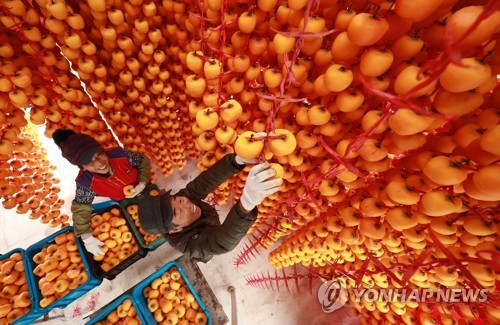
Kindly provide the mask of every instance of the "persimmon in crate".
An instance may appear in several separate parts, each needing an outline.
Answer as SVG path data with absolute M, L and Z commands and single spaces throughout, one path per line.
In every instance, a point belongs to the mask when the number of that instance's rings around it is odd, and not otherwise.
M 120 209 L 115 207 L 110 210 L 94 214 L 91 219 L 92 235 L 102 241 L 106 245 L 100 248 L 103 250 L 103 254 L 98 256 L 93 256 L 94 261 L 103 262 L 99 265 L 103 271 L 107 272 L 138 251 L 139 247 Z
M 23 316 L 30 312 L 32 308 L 31 295 L 29 291 L 29 282 L 27 279 L 27 275 L 25 272 L 25 265 L 21 251 L 15 251 L 4 259 L 0 260 L 0 324 L 11 324 Z
M 206 324 L 208 319 L 206 314 L 200 307 L 195 297 L 186 283 L 183 278 L 180 271 L 175 267 L 173 267 L 162 274 L 143 289 L 143 295 L 147 300 L 147 307 L 154 317 L 155 321 L 161 324 L 174 324 L 185 323 L 201 325 Z
M 39 301 L 40 307 L 45 308 L 68 294 L 73 290 L 86 283 L 89 277 L 78 248 L 75 235 L 72 231 L 66 233 L 62 233 L 56 236 L 53 243 L 50 243 L 47 247 L 43 247 L 40 252 L 36 253 L 32 259 L 36 266 L 33 270 L 33 274 L 40 279 L 37 283 L 43 298 Z
M 161 234 L 150 234 L 144 231 L 141 226 L 139 221 L 138 214 L 138 205 L 136 204 L 132 204 L 128 206 L 127 205 L 126 209 L 129 214 L 134 222 L 135 226 L 136 226 L 139 233 L 142 237 L 144 241 L 145 244 L 147 245 L 153 242 L 160 237 L 161 237 Z
M 96 316 L 99 320 L 95 322 L 91 322 L 87 323 L 88 325 L 92 324 L 99 325 L 124 324 L 130 325 L 134 325 L 145 324 L 143 318 L 141 317 L 133 303 L 131 295 L 126 295 L 123 297 L 119 297 L 116 302 L 112 303 L 111 306 L 102 312 L 103 315 L 100 314 Z

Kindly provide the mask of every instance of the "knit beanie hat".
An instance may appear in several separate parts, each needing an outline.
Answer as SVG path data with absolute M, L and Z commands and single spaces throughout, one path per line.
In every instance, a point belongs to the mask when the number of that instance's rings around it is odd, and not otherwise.
M 71 130 L 58 129 L 60 130 L 55 131 L 53 135 L 54 142 L 58 145 L 62 152 L 62 156 L 68 160 L 71 164 L 80 166 L 89 164 L 91 161 L 95 153 L 99 152 L 104 150 L 98 142 L 90 136 L 85 134 L 76 133 Z
M 144 231 L 150 234 L 164 234 L 172 230 L 174 225 L 172 224 L 173 216 L 173 212 L 170 201 L 171 195 L 171 190 L 158 196 L 142 195 L 139 197 L 138 210 L 139 222 Z

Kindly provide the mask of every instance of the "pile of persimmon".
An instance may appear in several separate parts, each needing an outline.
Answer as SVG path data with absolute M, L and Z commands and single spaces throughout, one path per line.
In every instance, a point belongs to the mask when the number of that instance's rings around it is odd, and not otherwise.
M 131 300 L 127 298 L 115 309 L 110 312 L 105 318 L 104 320 L 101 320 L 95 323 L 97 325 L 109 325 L 113 324 L 140 325 L 141 323 L 139 316 L 137 315 L 137 311 L 133 304 Z
M 33 257 L 33 261 L 36 266 L 33 270 L 33 273 L 37 279 L 37 285 L 41 293 L 42 298 L 39 302 L 40 307 L 45 308 L 87 282 L 88 278 L 88 274 L 86 270 L 80 254 L 74 233 L 70 231 L 59 235 L 55 237 L 54 242 L 48 243 L 48 247 L 43 247 L 40 252 L 36 253 Z
M 93 259 L 100 262 L 101 269 L 106 272 L 115 267 L 134 253 L 138 251 L 138 245 L 131 231 L 128 226 L 125 218 L 119 208 L 113 208 L 108 211 L 93 215 L 91 219 L 92 235 L 102 241 L 105 245 L 101 247 L 102 255 L 94 255 Z
M 60 188 L 58 185 L 59 179 L 55 177 L 53 171 L 56 166 L 51 166 L 47 158 L 46 151 L 41 148 L 41 144 L 37 139 L 36 131 L 32 125 L 19 128 L 14 125 L 4 125 L 2 131 L 5 137 L 12 137 L 17 134 L 19 138 L 30 142 L 28 150 L 23 151 L 17 150 L 12 153 L 9 159 L 0 161 L 0 172 L 2 179 L 0 182 L 0 195 L 3 199 L 2 204 L 3 208 L 8 209 L 15 209 L 16 213 L 21 214 L 29 213 L 29 219 L 37 219 L 51 227 L 61 226 L 62 228 L 67 225 L 68 215 L 61 213 L 60 209 L 64 202 L 58 195 Z
M 23 54 L 31 60 L 25 62 L 28 78 L 32 85 L 43 88 L 34 94 L 32 88 L 9 90 L 18 107 L 31 98 L 36 102 L 31 119 L 35 124 L 46 124 L 46 135 L 50 137 L 54 130 L 63 126 L 90 134 L 106 147 L 117 144 L 98 111 L 102 112 L 118 139 L 128 148 L 136 151 L 147 152 L 165 174 L 172 173 L 174 164 L 181 168 L 186 164 L 185 153 L 196 154 L 193 143 L 180 147 L 180 139 L 192 139 L 188 129 L 183 127 L 186 122 L 176 118 L 179 107 L 175 107 L 175 98 L 169 78 L 169 72 L 162 64 L 166 59 L 165 51 L 159 44 L 163 36 L 160 30 L 161 20 L 151 20 L 151 16 L 144 16 L 142 9 L 132 14 L 138 19 L 135 37 L 116 37 L 116 29 L 120 29 L 119 34 L 132 32 L 136 24 L 124 25 L 124 11 L 123 3 L 118 4 L 108 17 L 107 10 L 100 5 L 53 5 L 42 2 L 30 5 L 30 10 L 6 10 L 2 23 L 5 27 L 4 42 L 10 44 L 0 52 L 10 59 L 11 52 Z M 94 28 L 99 33 L 104 33 L 105 37 L 85 31 L 85 25 L 93 23 L 97 26 L 99 21 L 107 20 L 107 28 Z M 74 65 L 78 78 L 70 73 L 68 59 Z M 48 20 L 42 27 L 38 21 L 44 16 Z M 12 21 L 19 22 L 19 28 L 12 29 Z M 87 84 L 86 90 L 81 87 L 80 80 Z M 151 12 L 156 13 L 156 4 L 152 3 L 153 8 Z M 56 44 L 60 46 L 62 54 L 57 51 Z M 11 82 L 6 79 L 5 84 L 10 86 Z M 52 79 L 50 83 L 44 79 Z
M 176 267 L 173 267 L 165 272 L 159 277 L 153 280 L 149 285 L 144 288 L 143 293 L 144 298 L 147 299 L 147 306 L 150 312 L 154 315 L 154 319 L 159 323 L 172 324 L 191 324 L 203 325 L 207 323 L 207 316 L 203 311 L 183 279 L 181 274 Z
M 136 204 L 131 204 L 126 207 L 126 210 L 133 220 L 136 227 L 139 233 L 142 237 L 145 244 L 149 244 L 153 242 L 158 238 L 161 237 L 161 234 L 150 234 L 145 232 L 141 226 L 139 221 L 138 212 L 138 205 Z
M 12 323 L 30 311 L 32 307 L 28 287 L 28 283 L 26 278 L 25 267 L 21 253 L 15 252 L 0 261 L 0 277 L 1 281 L 0 286 L 0 324 L 10 324 Z

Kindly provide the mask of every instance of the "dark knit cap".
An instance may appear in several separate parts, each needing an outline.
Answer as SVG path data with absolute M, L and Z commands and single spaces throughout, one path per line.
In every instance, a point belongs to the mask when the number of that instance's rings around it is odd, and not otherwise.
M 167 233 L 172 230 L 174 225 L 172 224 L 173 216 L 173 212 L 170 201 L 171 194 L 171 190 L 158 196 L 151 196 L 146 194 L 139 197 L 138 212 L 139 222 L 144 231 L 151 234 L 162 234 Z
M 100 144 L 94 139 L 88 135 L 76 133 L 71 130 L 65 130 L 61 129 L 54 132 L 53 136 L 54 142 L 58 145 L 62 152 L 62 156 L 68 160 L 71 164 L 80 166 L 89 164 L 96 153 L 104 150 Z

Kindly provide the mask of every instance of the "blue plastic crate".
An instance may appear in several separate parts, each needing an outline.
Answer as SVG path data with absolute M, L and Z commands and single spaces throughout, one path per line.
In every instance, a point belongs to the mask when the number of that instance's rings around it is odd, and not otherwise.
M 41 311 L 41 315 L 47 314 L 51 310 L 54 308 L 64 308 L 71 303 L 92 289 L 98 286 L 102 283 L 102 279 L 95 278 L 92 274 L 90 265 L 84 253 L 83 247 L 79 241 L 76 241 L 80 255 L 88 276 L 88 281 L 71 291 L 65 296 L 55 301 L 55 302 L 44 308 L 40 307 L 39 303 L 43 298 L 37 282 L 41 279 L 32 273 L 36 265 L 33 260 L 33 257 L 45 247 L 47 247 L 52 244 L 57 236 L 64 233 L 73 232 L 73 227 L 68 226 L 30 246 L 26 251 L 28 262 L 29 270 L 33 275 L 33 283 L 35 298 L 37 305 L 37 309 Z
M 117 265 L 111 269 L 106 272 L 101 268 L 101 262 L 93 260 L 92 254 L 88 252 L 85 248 L 83 243 L 80 237 L 77 238 L 77 241 L 82 248 L 86 257 L 89 262 L 90 268 L 92 273 L 95 278 L 101 279 L 101 280 L 105 278 L 111 280 L 115 278 L 119 274 L 125 270 L 126 268 L 147 255 L 147 250 L 139 244 L 139 239 L 136 234 L 133 230 L 133 225 L 126 216 L 126 212 L 117 202 L 111 201 L 107 202 L 112 202 L 104 208 L 92 211 L 93 215 L 94 213 L 101 214 L 114 208 L 119 209 L 125 220 L 127 225 L 131 232 L 135 240 L 138 244 L 138 251 L 128 257 L 122 261 Z
M 154 324 L 158 324 L 154 318 L 154 316 L 147 307 L 147 303 L 146 299 L 143 295 L 143 290 L 155 279 L 161 276 L 165 272 L 173 267 L 177 268 L 189 289 L 193 295 L 200 307 L 200 310 L 206 314 L 207 318 L 207 324 L 212 325 L 212 319 L 210 313 L 202 301 L 197 293 L 194 289 L 187 276 L 180 265 L 180 264 L 174 261 L 169 262 L 146 278 L 135 286 L 133 290 L 133 295 L 135 299 L 138 303 L 140 309 L 146 320 L 148 325 Z
M 98 211 L 104 211 L 114 205 L 120 205 L 125 216 L 128 220 L 131 227 L 131 232 L 133 232 L 137 240 L 139 245 L 143 248 L 148 251 L 153 251 L 166 242 L 166 239 L 162 236 L 158 237 L 157 239 L 147 245 L 143 238 L 143 237 L 140 233 L 138 228 L 135 224 L 133 219 L 127 211 L 127 208 L 129 205 L 138 204 L 138 196 L 131 198 L 127 198 L 119 202 L 111 200 L 93 204 L 92 207 L 92 212 L 95 213 Z M 149 183 L 145 188 L 142 193 L 148 193 L 153 190 L 160 192 L 162 192 L 156 184 Z
M 92 211 L 102 210 L 107 208 L 113 205 L 119 204 L 119 203 L 113 200 L 108 200 L 101 202 L 92 204 Z
M 33 285 L 34 285 L 33 274 L 28 266 L 28 259 L 25 250 L 21 248 L 16 248 L 0 256 L 0 261 L 9 258 L 12 254 L 16 253 L 20 253 L 24 264 L 26 280 L 28 285 L 28 291 L 30 295 L 31 306 L 29 312 L 25 314 L 13 323 L 12 324 L 18 325 L 31 324 L 35 320 L 42 316 L 44 314 L 39 310 L 37 308 L 37 303 L 35 297 Z
M 87 325 L 91 325 L 96 323 L 102 320 L 106 319 L 107 315 L 117 308 L 124 300 L 129 299 L 131 300 L 132 304 L 136 310 L 141 323 L 142 324 L 147 325 L 146 320 L 139 309 L 138 303 L 137 302 L 132 295 L 128 294 L 123 294 L 106 306 L 97 314 L 84 324 Z

